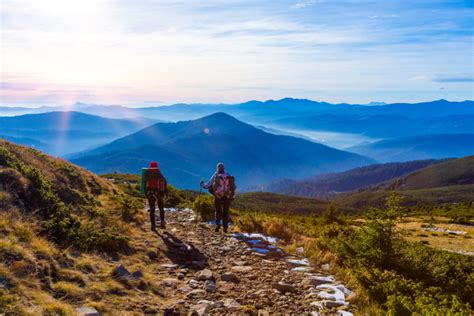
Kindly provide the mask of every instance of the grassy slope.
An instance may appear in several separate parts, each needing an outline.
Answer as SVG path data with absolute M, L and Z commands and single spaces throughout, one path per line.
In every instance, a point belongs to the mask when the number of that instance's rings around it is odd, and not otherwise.
M 252 211 L 252 210 L 268 212 L 283 213 L 288 213 L 296 215 L 311 214 L 319 214 L 326 208 L 329 203 L 328 202 L 315 199 L 290 196 L 263 192 L 254 192 L 252 193 L 245 193 L 237 196 L 233 204 L 233 208 Z
M 395 192 L 403 197 L 403 204 L 410 206 L 424 204 L 436 206 L 441 204 L 452 203 L 473 202 L 474 182 L 474 156 L 470 156 L 462 158 L 455 159 L 442 163 L 427 167 L 410 174 L 405 177 L 379 186 L 374 188 L 346 194 L 341 194 L 335 198 L 335 203 L 343 208 L 362 209 L 369 207 L 379 207 L 383 206 L 386 198 L 393 192 Z
M 157 256 L 156 248 L 147 246 L 147 242 L 152 241 L 159 247 L 158 241 L 148 231 L 147 214 L 143 211 L 143 203 L 124 193 L 121 187 L 60 159 L 53 158 L 32 149 L 0 141 L 0 313 L 19 315 L 74 315 L 74 308 L 83 305 L 94 306 L 103 314 L 112 314 L 117 307 L 131 314 L 143 314 L 143 310 L 163 307 L 167 303 L 157 285 L 160 281 L 153 270 L 158 268 L 152 256 Z M 132 271 L 141 270 L 144 277 L 135 281 L 119 282 L 111 275 L 119 262 Z

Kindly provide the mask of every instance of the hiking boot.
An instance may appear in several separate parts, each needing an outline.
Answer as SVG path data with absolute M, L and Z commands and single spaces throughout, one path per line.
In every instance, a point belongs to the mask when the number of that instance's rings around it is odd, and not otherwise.
M 157 225 L 152 225 L 151 228 L 152 231 L 157 231 L 156 226 Z
M 166 225 L 165 222 L 161 222 L 161 227 L 162 229 L 166 229 Z
M 224 233 L 228 233 L 228 228 L 226 227 L 223 228 Z
M 217 227 L 216 225 L 215 232 L 219 232 L 220 228 L 220 225 L 218 225 Z

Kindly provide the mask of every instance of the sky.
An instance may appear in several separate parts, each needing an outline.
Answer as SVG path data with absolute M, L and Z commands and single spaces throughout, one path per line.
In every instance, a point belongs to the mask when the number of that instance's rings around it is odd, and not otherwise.
M 12 106 L 66 105 L 78 102 L 137 106 L 179 103 L 235 103 L 251 100 L 280 99 L 286 97 L 307 98 L 319 101 L 358 103 L 381 102 L 416 102 L 438 99 L 459 100 L 474 99 L 474 0 L 381 0 L 377 1 L 333 0 L 241 0 L 193 1 L 157 0 L 0 0 L 1 41 L 0 46 L 0 105 Z

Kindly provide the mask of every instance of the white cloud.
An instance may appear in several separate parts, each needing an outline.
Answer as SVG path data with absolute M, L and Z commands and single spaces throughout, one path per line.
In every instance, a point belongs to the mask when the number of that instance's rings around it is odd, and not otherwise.
M 291 8 L 296 9 L 301 9 L 318 4 L 319 3 L 323 2 L 323 0 L 300 0 L 291 6 Z
M 294 96 L 319 98 L 320 91 L 351 91 L 385 89 L 433 89 L 437 85 L 430 80 L 409 81 L 420 73 L 430 78 L 439 73 L 459 73 L 473 65 L 469 55 L 472 44 L 464 37 L 442 35 L 444 39 L 425 37 L 426 44 L 418 38 L 419 34 L 433 33 L 434 28 L 457 31 L 457 26 L 453 19 L 421 24 L 409 21 L 400 22 L 404 14 L 399 14 L 397 19 L 367 19 L 373 15 L 384 17 L 396 16 L 393 12 L 371 12 L 371 8 L 358 9 L 350 3 L 340 6 L 325 1 L 317 10 L 288 10 L 288 5 L 257 1 L 230 1 L 190 3 L 186 1 L 132 2 L 101 0 L 68 1 L 58 0 L 19 0 L 10 2 L 2 7 L 2 81 L 18 85 L 25 84 L 39 87 L 33 92 L 21 95 L 10 90 L 9 95 L 2 94 L 2 102 L 17 102 L 23 98 L 31 100 L 44 98 L 51 102 L 81 101 L 123 103 L 157 99 L 165 102 L 186 101 L 238 101 L 248 99 Z M 298 1 L 300 9 L 321 1 Z

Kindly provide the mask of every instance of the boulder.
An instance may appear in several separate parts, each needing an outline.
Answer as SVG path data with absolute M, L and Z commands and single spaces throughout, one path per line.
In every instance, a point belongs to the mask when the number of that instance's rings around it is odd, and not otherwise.
M 211 304 L 203 303 L 198 303 L 190 308 L 190 314 L 193 316 L 202 316 L 207 314 L 209 309 L 209 305 Z
M 129 277 L 132 274 L 122 265 L 121 265 L 117 267 L 112 271 L 112 276 L 117 279 L 121 279 Z
M 197 275 L 197 280 L 204 281 L 208 280 L 213 279 L 213 273 L 212 271 L 208 269 L 203 269 L 205 270 L 201 270 Z
M 138 270 L 134 272 L 130 275 L 130 278 L 135 279 L 139 279 L 143 277 L 143 273 L 139 270 Z
M 225 273 L 221 275 L 221 280 L 227 282 L 232 282 L 236 283 L 240 281 L 239 280 L 237 276 L 232 272 L 225 272 Z
M 240 304 L 235 300 L 231 298 L 228 298 L 224 300 L 224 307 L 230 311 L 237 311 L 241 310 L 242 306 L 241 304 Z

